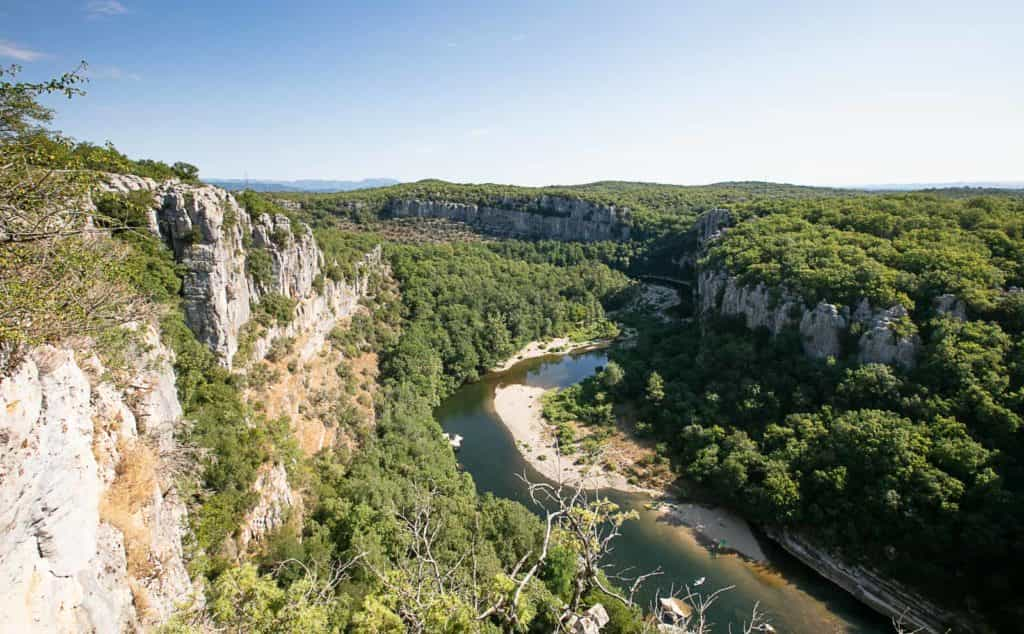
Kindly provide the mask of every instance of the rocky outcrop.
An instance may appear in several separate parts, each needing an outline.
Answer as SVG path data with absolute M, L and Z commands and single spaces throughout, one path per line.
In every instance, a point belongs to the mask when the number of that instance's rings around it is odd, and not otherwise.
M 844 354 L 842 343 L 846 334 L 855 323 L 861 331 L 856 352 L 859 363 L 879 363 L 895 365 L 906 369 L 914 366 L 921 342 L 905 308 L 897 305 L 882 309 L 873 308 L 867 300 L 862 300 L 855 309 L 822 301 L 812 308 L 807 306 L 799 295 L 784 288 L 767 286 L 763 283 L 752 285 L 742 283 L 739 278 L 711 264 L 699 271 L 697 278 L 697 302 L 701 315 L 741 318 L 749 329 L 765 328 L 774 336 L 789 328 L 799 328 L 804 354 L 813 359 L 838 358 Z M 701 253 L 733 220 L 727 211 L 715 209 L 707 212 L 698 218 L 693 230 Z M 952 296 L 942 296 L 936 300 L 936 312 L 965 316 L 964 304 Z
M 301 334 L 305 335 L 305 340 L 298 359 L 304 362 L 309 360 L 322 349 L 328 335 L 340 319 L 350 316 L 355 313 L 361 299 L 370 293 L 370 277 L 383 269 L 382 249 L 379 245 L 361 258 L 355 267 L 355 274 L 352 281 L 324 279 L 321 292 L 305 295 L 296 305 L 294 317 L 287 325 L 271 325 L 252 343 L 252 356 L 245 363 L 264 358 L 275 340 L 281 337 L 296 337 Z M 317 248 L 315 253 L 322 259 Z
M 967 321 L 967 310 L 965 302 L 952 294 L 943 294 L 934 299 L 932 305 L 933 310 L 937 315 L 946 316 L 959 321 Z
M 940 634 L 951 631 L 960 632 L 974 631 L 970 621 L 942 608 L 918 594 L 870 569 L 847 563 L 823 551 L 808 540 L 785 529 L 766 527 L 765 533 L 785 550 L 811 568 L 845 590 L 876 611 L 895 619 L 900 619 L 904 627 L 909 630 Z
M 294 299 L 303 298 L 312 293 L 314 280 L 319 275 L 323 262 L 323 256 L 315 241 L 311 228 L 304 224 L 293 232 L 290 220 L 286 216 L 278 214 L 272 217 L 267 214 L 261 214 L 252 224 L 252 247 L 263 249 L 271 256 L 273 274 L 269 284 L 265 286 L 257 280 L 252 281 L 257 294 L 276 292 Z
M 298 499 L 289 486 L 286 469 L 280 464 L 272 465 L 268 464 L 261 467 L 252 488 L 257 497 L 257 502 L 246 515 L 241 528 L 238 540 L 239 546 L 244 550 L 250 543 L 262 541 L 265 536 L 284 526 L 290 511 L 296 506 Z
M 248 216 L 228 193 L 213 187 L 166 183 L 157 192 L 156 229 L 173 250 L 176 257 L 186 268 L 183 284 L 183 305 L 186 321 L 199 340 L 209 346 L 227 366 L 237 349 L 238 330 L 250 318 L 250 304 L 254 299 L 253 286 L 246 272 L 245 236 L 251 232 L 251 223 Z
M 884 309 L 875 309 L 864 299 L 853 312 L 849 307 L 820 302 L 813 308 L 807 307 L 799 297 L 788 291 L 760 284 L 745 285 L 721 269 L 705 269 L 698 274 L 697 296 L 701 314 L 741 318 L 749 329 L 765 328 L 774 336 L 788 328 L 799 327 L 804 354 L 813 359 L 838 358 L 844 353 L 841 340 L 854 323 L 863 331 L 858 340 L 857 358 L 860 363 L 878 363 L 894 365 L 907 369 L 914 367 L 921 345 L 920 338 L 904 307 L 897 305 Z
M 765 328 L 775 335 L 779 334 L 784 328 L 797 324 L 804 306 L 794 295 L 772 289 L 763 284 L 754 286 L 744 285 L 736 278 L 720 270 L 709 269 L 699 272 L 697 290 L 700 308 L 703 314 L 717 314 L 728 317 L 742 317 L 749 329 Z
M 503 199 L 493 206 L 454 202 L 412 199 L 392 200 L 384 211 L 390 217 L 417 217 L 442 218 L 466 223 L 482 232 L 504 237 L 577 241 L 624 240 L 630 238 L 629 209 L 568 197 L 543 195 L 530 200 Z
M 701 214 L 694 223 L 693 231 L 700 246 L 704 247 L 711 241 L 719 237 L 724 230 L 733 224 L 733 219 L 731 214 L 728 210 L 721 208 L 714 208 Z
M 859 339 L 858 348 L 858 362 L 863 363 L 878 363 L 894 365 L 907 369 L 912 368 L 916 362 L 916 357 L 921 345 L 920 338 L 904 306 L 898 305 L 883 310 L 873 311 L 865 299 L 854 313 L 854 319 L 863 324 L 866 329 Z
M 566 624 L 568 631 L 574 634 L 598 634 L 609 623 L 610 618 L 602 604 L 596 603 L 580 615 L 571 617 Z
M 803 350 L 806 355 L 812 358 L 822 360 L 830 357 L 838 358 L 842 352 L 841 348 L 840 333 L 847 328 L 848 320 L 836 305 L 820 302 L 813 310 L 805 310 L 799 325 Z
M 322 342 L 337 320 L 352 313 L 359 299 L 366 292 L 369 270 L 382 264 L 380 249 L 369 254 L 359 266 L 356 278 L 348 281 L 323 280 L 323 288 L 316 288 L 324 263 L 324 255 L 317 245 L 311 229 L 305 225 L 294 227 L 287 216 L 262 214 L 253 219 L 228 192 L 215 187 L 191 185 L 172 180 L 161 183 L 145 178 L 126 175 L 107 175 L 103 190 L 122 193 L 139 190 L 152 191 L 154 201 L 149 220 L 150 230 L 167 242 L 186 271 L 183 283 L 183 306 L 187 323 L 200 341 L 208 345 L 226 367 L 230 368 L 239 346 L 239 333 L 251 317 L 251 309 L 266 293 L 278 293 L 297 301 L 295 320 L 286 326 L 269 328 L 253 345 L 254 353 L 250 358 L 263 358 L 275 338 L 309 331 Z M 269 271 L 254 274 L 247 265 L 258 255 L 269 263 Z
M 112 632 L 165 620 L 177 606 L 195 595 L 183 562 L 181 542 L 185 530 L 186 510 L 176 493 L 159 448 L 174 452 L 174 433 L 181 411 L 174 389 L 170 352 L 161 346 L 156 328 L 147 325 L 139 334 L 141 342 L 129 357 L 135 360 L 124 381 L 116 385 L 105 378 L 109 373 L 95 356 L 79 362 L 71 349 L 43 346 L 31 350 L 19 366 L 0 383 L 0 514 L 0 629 L 5 631 Z

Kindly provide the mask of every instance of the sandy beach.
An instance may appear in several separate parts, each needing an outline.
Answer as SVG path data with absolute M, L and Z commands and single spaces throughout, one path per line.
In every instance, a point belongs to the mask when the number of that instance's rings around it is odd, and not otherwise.
M 555 354 L 560 354 L 592 349 L 608 345 L 610 341 L 602 340 L 579 342 L 574 342 L 566 336 L 546 341 L 533 341 L 509 358 L 503 363 L 490 369 L 493 373 L 504 371 L 525 360 Z
M 543 420 L 540 398 L 546 389 L 538 387 L 514 384 L 499 387 L 495 390 L 494 405 L 496 412 L 512 435 L 519 450 L 526 460 L 547 479 L 557 481 L 560 473 L 565 484 L 574 485 L 582 480 L 587 489 L 600 489 L 609 488 L 630 492 L 644 492 L 644 490 L 627 482 L 624 476 L 616 473 L 608 473 L 590 465 L 576 465 L 572 456 L 559 456 L 551 427 Z
M 652 500 L 664 500 L 655 503 L 659 522 L 687 527 L 698 541 L 706 544 L 719 543 L 727 550 L 732 550 L 751 560 L 764 561 L 765 555 L 746 520 L 722 508 L 714 508 L 671 500 L 666 492 L 643 488 L 629 483 L 622 474 L 604 471 L 595 466 L 574 464 L 573 456 L 560 456 L 557 450 L 552 427 L 543 419 L 540 399 L 546 390 L 540 387 L 514 384 L 496 387 L 493 404 L 496 412 L 514 438 L 516 446 L 529 464 L 549 480 L 558 481 L 560 473 L 563 482 L 572 486 L 582 480 L 587 489 L 609 489 L 650 496 Z

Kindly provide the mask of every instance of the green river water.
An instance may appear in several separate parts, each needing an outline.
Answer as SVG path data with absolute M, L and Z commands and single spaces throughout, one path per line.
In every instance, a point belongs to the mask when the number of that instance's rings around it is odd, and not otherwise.
M 625 524 L 609 560 L 615 570 L 649 571 L 660 566 L 665 574 L 650 581 L 641 597 L 645 607 L 653 601 L 657 587 L 682 586 L 702 577 L 707 577 L 700 589 L 709 592 L 732 584 L 736 589 L 722 595 L 711 611 L 716 631 L 727 632 L 730 623 L 735 631 L 757 601 L 777 631 L 810 634 L 837 632 L 864 633 L 891 633 L 888 621 L 800 563 L 765 538 L 758 536 L 768 561 L 757 565 L 734 555 L 715 555 L 697 541 L 691 528 L 664 520 L 658 514 L 643 507 L 650 497 L 608 490 L 605 494 L 623 507 L 637 509 L 641 518 Z M 563 387 L 582 380 L 608 361 L 604 351 L 597 350 L 574 355 L 551 356 L 523 361 L 507 371 L 486 376 L 481 381 L 465 385 L 440 405 L 435 412 L 444 430 L 465 437 L 458 458 L 464 469 L 472 475 L 480 491 L 530 504 L 523 482 L 517 476 L 525 471 L 534 482 L 543 478 L 524 461 L 510 434 L 493 411 L 493 392 L 498 385 L 517 383 L 545 387 Z

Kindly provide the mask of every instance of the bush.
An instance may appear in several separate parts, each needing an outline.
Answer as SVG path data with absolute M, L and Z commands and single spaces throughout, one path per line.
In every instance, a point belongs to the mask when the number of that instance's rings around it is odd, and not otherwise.
M 267 293 L 261 297 L 259 302 L 253 309 L 253 318 L 262 326 L 269 327 L 275 324 L 280 325 L 286 325 L 291 322 L 294 316 L 294 310 L 297 304 L 295 300 L 278 293 Z

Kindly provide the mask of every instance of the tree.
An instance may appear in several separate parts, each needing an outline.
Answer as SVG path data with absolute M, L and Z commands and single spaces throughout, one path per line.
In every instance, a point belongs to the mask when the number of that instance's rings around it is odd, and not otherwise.
M 171 167 L 172 171 L 177 175 L 177 177 L 186 182 L 198 182 L 199 178 L 199 169 L 195 166 L 191 164 L 183 162 L 175 162 Z
M 609 361 L 602 374 L 602 381 L 607 389 L 612 390 L 621 384 L 625 377 L 625 372 L 621 365 L 614 361 Z
M 0 69 L 0 243 L 5 244 L 39 241 L 62 235 L 78 234 L 87 228 L 88 213 L 81 203 L 90 182 L 85 175 L 58 171 L 59 155 L 66 151 L 72 142 L 44 128 L 53 118 L 54 112 L 38 102 L 39 97 L 52 94 L 64 94 L 69 98 L 85 94 L 78 86 L 85 80 L 81 73 L 85 68 L 84 62 L 80 67 L 55 79 L 38 83 L 13 81 L 21 70 L 17 65 Z
M 140 307 L 120 275 L 120 259 L 124 251 L 101 240 L 108 229 L 99 227 L 97 210 L 88 202 L 88 192 L 94 181 L 86 171 L 59 169 L 75 166 L 66 162 L 66 151 L 71 142 L 44 128 L 54 113 L 39 103 L 39 97 L 50 94 L 80 95 L 83 66 L 48 82 L 34 83 L 12 81 L 20 70 L 16 65 L 0 71 L 0 92 L 0 371 L 16 362 L 21 345 L 53 341 L 72 334 L 90 336 L 109 326 L 139 317 Z
M 660 374 L 656 371 L 652 371 L 648 377 L 646 387 L 646 398 L 653 403 L 659 403 L 665 398 L 664 386 L 664 382 Z

